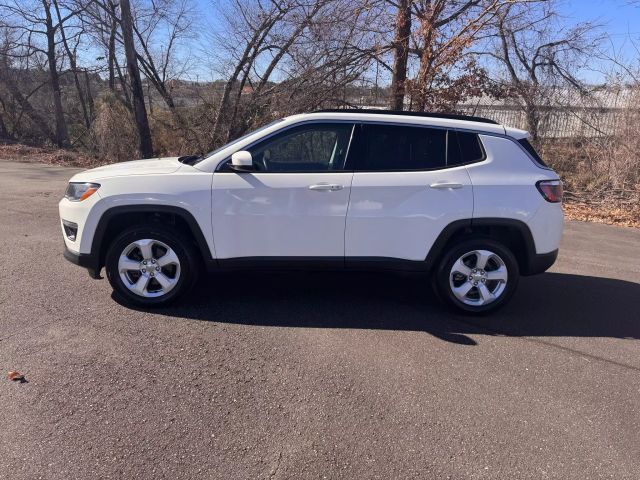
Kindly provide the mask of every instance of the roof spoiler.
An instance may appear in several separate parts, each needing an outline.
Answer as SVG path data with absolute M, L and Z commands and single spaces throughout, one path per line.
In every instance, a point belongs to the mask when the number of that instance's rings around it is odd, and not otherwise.
M 511 127 L 504 127 L 506 135 L 511 137 L 517 140 L 529 138 L 529 132 Z

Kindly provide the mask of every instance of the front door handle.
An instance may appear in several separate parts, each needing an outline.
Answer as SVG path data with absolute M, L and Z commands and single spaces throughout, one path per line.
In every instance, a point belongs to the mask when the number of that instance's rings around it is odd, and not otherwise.
M 463 185 L 459 183 L 451 182 L 438 182 L 430 185 L 431 188 L 438 189 L 458 189 L 463 187 Z
M 334 184 L 320 183 L 322 184 L 316 184 L 308 186 L 309 190 L 320 191 L 335 191 L 342 190 L 344 185 Z

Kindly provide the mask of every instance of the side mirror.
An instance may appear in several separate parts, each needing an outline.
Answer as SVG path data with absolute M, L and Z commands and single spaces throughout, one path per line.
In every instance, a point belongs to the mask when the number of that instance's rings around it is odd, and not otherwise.
M 234 170 L 240 172 L 248 172 L 256 170 L 253 165 L 253 162 L 251 153 L 247 151 L 239 151 L 232 154 L 230 167 Z

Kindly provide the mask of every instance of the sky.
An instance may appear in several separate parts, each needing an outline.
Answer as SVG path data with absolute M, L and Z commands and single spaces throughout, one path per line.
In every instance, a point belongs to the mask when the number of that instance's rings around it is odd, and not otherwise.
M 634 6 L 630 4 L 631 0 L 563 0 L 559 3 L 563 15 L 567 21 L 583 21 L 596 20 L 605 25 L 604 30 L 620 38 L 626 36 L 628 32 L 634 33 L 636 38 L 640 38 L 640 1 Z M 212 5 L 216 0 L 194 0 L 200 13 L 207 19 L 213 19 Z
M 560 6 L 562 14 L 567 24 L 582 22 L 594 22 L 601 26 L 600 30 L 608 36 L 602 46 L 611 51 L 613 56 L 623 61 L 637 59 L 640 54 L 637 49 L 640 48 L 640 0 L 636 5 L 632 5 L 630 0 L 565 0 Z M 600 84 L 605 82 L 605 78 L 601 71 L 610 68 L 606 66 L 601 67 L 594 61 L 594 71 L 583 72 L 583 79 L 592 84 Z
M 594 22 L 601 26 L 601 31 L 609 36 L 605 46 L 616 52 L 616 57 L 621 56 L 627 59 L 637 59 L 640 54 L 636 47 L 640 50 L 640 0 L 636 0 L 636 5 L 631 4 L 632 0 L 557 0 L 561 15 L 568 26 L 580 22 Z M 199 22 L 201 26 L 215 26 L 217 22 L 214 7 L 218 0 L 194 0 L 199 16 Z M 591 83 L 601 83 L 604 77 L 596 70 L 602 70 L 597 66 L 593 66 L 596 71 L 583 73 L 584 79 Z M 636 42 L 635 46 L 631 43 L 629 36 Z M 208 72 L 202 71 L 201 75 L 206 77 Z
M 604 24 L 604 30 L 612 35 L 621 36 L 625 36 L 629 33 L 633 33 L 636 38 L 640 38 L 640 2 L 635 6 L 624 0 L 565 0 L 561 7 L 563 15 L 567 17 L 567 21 L 574 19 L 580 21 L 599 20 L 599 23 Z
M 560 5 L 562 14 L 567 23 L 594 21 L 602 26 L 602 31 L 609 35 L 615 47 L 629 54 L 637 53 L 628 40 L 629 35 L 636 41 L 640 40 L 640 1 L 635 5 L 631 5 L 629 0 L 566 0 Z

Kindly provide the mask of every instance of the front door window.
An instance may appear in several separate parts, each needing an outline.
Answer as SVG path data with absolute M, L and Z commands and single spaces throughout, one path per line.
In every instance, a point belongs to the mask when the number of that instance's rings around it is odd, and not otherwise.
M 270 172 L 289 173 L 302 172 L 306 173 L 317 172 L 339 171 L 344 169 L 353 126 L 349 124 L 322 124 L 318 123 L 293 128 L 272 137 L 248 149 L 252 156 L 256 170 L 262 172 Z

